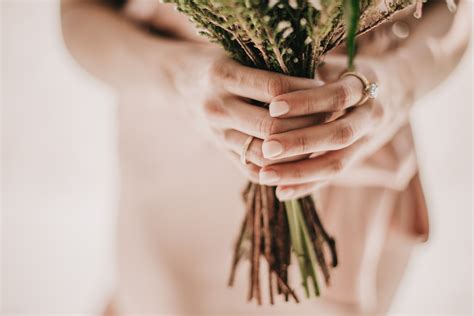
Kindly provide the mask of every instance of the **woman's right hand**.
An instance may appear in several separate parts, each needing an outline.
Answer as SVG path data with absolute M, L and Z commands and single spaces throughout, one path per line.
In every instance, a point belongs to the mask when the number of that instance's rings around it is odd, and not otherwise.
M 168 74 L 172 76 L 172 93 L 173 103 L 183 105 L 194 119 L 208 126 L 222 148 L 230 154 L 231 159 L 235 161 L 240 170 L 253 182 L 259 182 L 258 174 L 261 166 L 282 162 L 277 160 L 267 160 L 263 158 L 262 149 L 262 140 L 273 134 L 313 125 L 323 122 L 325 117 L 318 115 L 304 117 L 280 119 L 271 117 L 267 109 L 251 104 L 251 100 L 269 103 L 272 98 L 278 95 L 296 90 L 307 89 L 320 85 L 318 81 L 310 79 L 290 77 L 273 72 L 246 67 L 232 60 L 219 48 L 205 44 L 189 44 L 193 48 L 188 51 L 179 50 L 180 56 L 166 66 Z M 249 163 L 245 165 L 240 162 L 240 153 L 249 135 L 254 137 L 246 156 Z

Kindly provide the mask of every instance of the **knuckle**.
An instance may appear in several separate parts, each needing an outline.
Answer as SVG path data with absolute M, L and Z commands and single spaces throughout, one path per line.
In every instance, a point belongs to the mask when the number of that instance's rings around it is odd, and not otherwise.
M 271 135 L 279 133 L 282 129 L 282 121 L 278 119 L 272 118 L 270 118 L 268 124 L 268 129 L 269 135 Z
M 258 122 L 257 130 L 258 130 L 261 135 L 263 135 L 263 137 L 267 137 L 271 135 L 277 130 L 278 126 L 278 121 L 270 116 L 266 116 Z
M 329 165 L 330 170 L 334 173 L 338 173 L 342 171 L 344 168 L 345 167 L 343 161 L 340 159 L 335 159 L 331 161 Z
M 221 103 L 214 100 L 206 100 L 203 105 L 204 114 L 208 119 L 212 119 L 221 118 L 225 116 L 226 112 L 224 108 Z
M 278 75 L 276 76 L 272 76 L 272 77 L 268 79 L 267 86 L 267 91 L 270 96 L 272 98 L 277 96 L 288 92 L 289 90 L 289 82 L 282 77 Z
M 269 129 L 270 135 L 281 133 L 287 131 L 288 127 L 288 126 L 284 124 L 284 120 L 277 118 L 271 118 L 271 121 Z
M 229 129 L 228 129 L 221 131 L 217 132 L 220 137 L 221 141 L 222 141 L 227 144 L 228 143 L 230 143 L 232 139 L 232 134 L 233 134 L 231 130 Z
M 295 108 L 298 107 L 303 115 L 309 114 L 313 114 L 314 113 L 313 106 L 313 102 L 312 98 L 306 96 L 302 98 L 298 98 L 294 100 L 293 101 L 293 105 Z
M 345 85 L 342 84 L 338 86 L 338 87 L 335 91 L 333 99 L 333 103 L 332 105 L 334 109 L 334 110 L 339 111 L 345 109 L 347 105 L 350 101 L 351 91 L 349 87 Z
M 211 66 L 209 70 L 209 77 L 211 81 L 215 82 L 231 80 L 234 76 L 234 72 L 229 70 L 228 63 L 223 59 L 217 59 Z
M 311 98 L 305 98 L 302 103 L 302 105 L 301 107 L 303 112 L 301 113 L 306 114 L 313 114 L 314 112 L 313 107 L 313 103 Z
M 344 145 L 351 143 L 354 137 L 354 130 L 350 123 L 344 123 L 338 128 L 336 130 L 333 137 L 334 137 L 333 141 L 337 144 Z
M 306 153 L 308 149 L 308 139 L 306 135 L 304 134 L 300 135 L 296 138 L 296 145 L 298 152 L 302 153 Z
M 249 149 L 250 157 L 249 157 L 251 162 L 260 167 L 264 165 L 264 160 L 263 155 L 261 150 L 261 146 L 259 146 L 252 144 L 250 148 Z

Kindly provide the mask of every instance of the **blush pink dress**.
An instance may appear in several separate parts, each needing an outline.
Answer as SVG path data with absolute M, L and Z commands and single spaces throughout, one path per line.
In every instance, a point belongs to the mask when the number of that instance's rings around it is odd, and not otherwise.
M 137 90 L 121 97 L 118 113 L 119 147 L 121 170 L 121 195 L 117 233 L 118 283 L 113 302 L 115 314 L 218 315 L 256 314 L 300 315 L 338 313 L 380 314 L 386 312 L 415 244 L 427 240 L 429 231 L 427 209 L 420 182 L 412 133 L 408 122 L 398 130 L 393 138 L 369 158 L 350 169 L 316 194 L 323 222 L 336 240 L 341 264 L 332 271 L 332 286 L 324 289 L 322 298 L 305 300 L 300 304 L 278 302 L 275 306 L 256 307 L 254 303 L 246 303 L 247 265 L 239 267 L 236 287 L 229 289 L 226 285 L 231 259 L 233 243 L 244 211 L 239 194 L 245 180 L 214 144 L 194 129 L 192 120 L 162 99 Z M 160 24 L 160 28 L 169 28 L 186 38 L 194 38 L 195 33 L 184 17 L 178 15 L 168 7 L 149 0 L 128 1 L 124 11 L 126 16 L 135 22 Z M 292 285 L 299 290 L 297 271 L 291 271 Z

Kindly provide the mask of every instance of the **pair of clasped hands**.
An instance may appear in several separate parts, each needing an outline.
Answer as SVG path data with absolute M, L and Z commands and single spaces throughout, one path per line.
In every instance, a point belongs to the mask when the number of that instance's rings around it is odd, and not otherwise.
M 192 102 L 194 106 L 198 100 L 200 112 L 211 128 L 219 142 L 250 181 L 267 185 L 277 186 L 277 195 L 280 200 L 294 199 L 310 194 L 340 173 L 353 163 L 366 157 L 376 150 L 371 139 L 395 117 L 390 109 L 390 98 L 384 98 L 383 94 L 362 104 L 358 104 L 364 95 L 364 83 L 355 76 L 340 77 L 347 64 L 347 56 L 326 57 L 324 65 L 318 69 L 319 80 L 293 77 L 243 66 L 225 56 L 216 59 L 208 58 L 213 62 L 207 64 L 203 61 L 199 67 L 200 84 L 194 84 Z M 373 59 L 357 58 L 357 70 L 371 82 L 375 82 L 381 87 L 387 84 L 387 80 L 383 81 L 385 68 Z M 246 164 L 241 163 L 241 153 L 249 136 L 254 136 L 246 153 Z M 252 99 L 269 104 L 269 109 L 252 105 Z

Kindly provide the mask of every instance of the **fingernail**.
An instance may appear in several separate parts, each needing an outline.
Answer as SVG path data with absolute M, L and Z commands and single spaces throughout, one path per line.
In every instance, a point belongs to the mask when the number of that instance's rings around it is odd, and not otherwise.
M 289 106 L 287 102 L 283 101 L 275 101 L 271 103 L 270 102 L 269 111 L 271 116 L 273 117 L 277 117 L 285 114 L 289 112 Z
M 262 146 L 262 150 L 264 158 L 269 158 L 274 157 L 282 153 L 283 151 L 283 147 L 280 142 L 276 141 L 267 141 L 269 142 L 264 142 Z
M 315 84 L 319 86 L 321 86 L 325 84 L 325 82 L 324 81 L 319 79 L 315 79 Z
M 295 190 L 290 188 L 285 189 L 277 190 L 277 195 L 280 201 L 281 200 L 286 200 L 292 198 L 295 192 Z
M 270 170 L 266 171 L 260 172 L 259 179 L 260 177 L 260 182 L 264 184 L 270 184 L 275 182 L 279 180 L 279 178 L 280 178 L 276 172 L 272 170 Z

